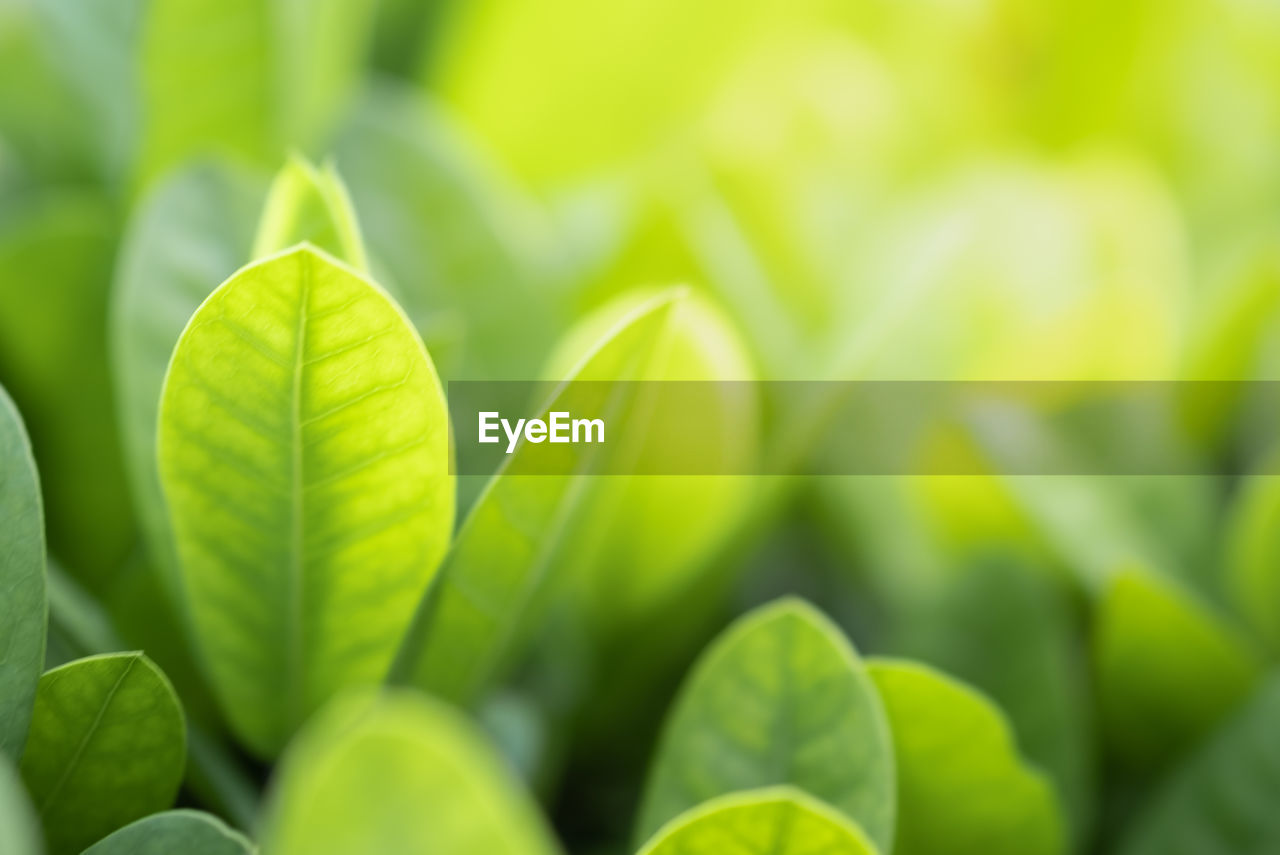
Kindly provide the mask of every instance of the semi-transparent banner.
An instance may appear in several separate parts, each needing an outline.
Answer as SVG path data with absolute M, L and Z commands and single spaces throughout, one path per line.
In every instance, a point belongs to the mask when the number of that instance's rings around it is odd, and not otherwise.
M 1229 473 L 1248 466 L 1254 472 L 1276 437 L 1280 383 L 1195 381 L 1163 382 L 953 382 L 907 381 L 845 382 L 695 382 L 575 381 L 570 383 L 455 381 L 448 384 L 455 474 L 488 475 L 498 470 L 527 475 L 943 475 L 1002 474 L 1175 475 Z M 1231 447 L 1257 449 L 1257 460 L 1224 459 L 1214 453 L 1230 435 Z

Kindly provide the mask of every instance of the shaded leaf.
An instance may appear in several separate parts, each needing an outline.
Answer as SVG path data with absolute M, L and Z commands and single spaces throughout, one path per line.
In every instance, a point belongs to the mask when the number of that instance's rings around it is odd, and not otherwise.
M 788 783 L 818 797 L 860 824 L 883 849 L 891 849 L 895 809 L 895 781 L 892 740 L 877 693 L 855 651 L 839 630 L 815 609 L 798 600 L 783 600 L 754 611 L 730 627 L 701 657 L 681 692 L 668 721 L 648 783 L 638 826 L 638 837 L 647 838 L 663 824 L 684 811 L 718 795 Z
M 1261 671 L 1256 656 L 1228 625 L 1172 582 L 1134 568 L 1115 576 L 1098 604 L 1093 639 L 1102 722 L 1111 751 L 1136 768 L 1152 769 L 1197 743 L 1249 695 Z
M 86 849 L 82 855 L 201 855 L 251 855 L 254 851 L 251 843 L 214 816 L 193 810 L 174 810 L 145 817 L 115 832 Z
M 903 661 L 877 660 L 867 667 L 881 693 L 892 731 L 898 774 L 898 804 L 895 855 L 947 855 L 958 852 L 1021 855 L 1042 855 L 1066 852 L 1065 831 L 1057 796 L 1048 781 L 1019 757 L 1010 729 L 1000 711 L 978 693 L 928 667 Z
M 46 570 L 43 517 L 38 476 L 21 418 L 4 390 L 0 386 L 0 593 L 0 701 L 0 755 L 15 763 L 22 754 L 38 684 L 44 664 L 46 637 Z
M 271 255 L 303 241 L 308 241 L 358 269 L 367 271 L 368 263 L 359 226 L 345 186 L 331 163 L 319 169 L 297 156 L 292 156 L 276 177 L 268 193 L 251 256 L 256 259 Z
M 104 655 L 78 660 L 47 672 L 41 679 L 27 748 L 20 769 L 43 823 L 50 855 L 74 855 L 91 843 L 127 823 L 170 806 L 175 796 L 183 773 L 185 758 L 185 726 L 179 704 L 165 676 L 141 653 Z
M 397 306 L 374 284 L 312 247 L 304 246 L 246 267 L 217 289 L 193 317 L 174 353 L 162 397 L 158 440 L 160 475 L 169 507 L 195 632 L 216 694 L 237 734 L 260 755 L 275 754 L 306 716 L 342 686 L 380 681 L 449 539 L 453 520 L 453 483 L 448 471 L 448 423 L 442 392 L 427 352 Z
M 375 697 L 341 698 L 308 725 L 288 751 L 274 785 L 271 806 L 265 826 L 263 851 L 271 855 L 414 855 L 433 851 L 453 855 L 553 855 L 559 850 L 531 801 L 519 788 L 492 749 L 460 714 L 417 693 L 398 691 Z
M 28 798 L 18 774 L 5 755 L 0 754 L 0 851 L 9 855 L 41 855 L 43 848 L 38 818 Z
M 792 787 L 777 787 L 719 797 L 690 810 L 664 826 L 640 851 L 642 855 L 807 855 L 820 852 L 826 855 L 876 855 L 880 851 L 859 827 L 838 811 Z

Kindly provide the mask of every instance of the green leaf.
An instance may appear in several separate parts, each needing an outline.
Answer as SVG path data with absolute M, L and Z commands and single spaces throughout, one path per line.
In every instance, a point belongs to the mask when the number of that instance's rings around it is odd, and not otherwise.
M 730 627 L 702 656 L 684 686 L 667 723 L 646 790 L 637 831 L 642 840 L 681 812 L 718 795 L 781 784 L 792 784 L 825 801 L 859 823 L 884 851 L 891 849 L 895 809 L 895 778 L 892 742 L 881 703 L 860 659 L 840 630 L 808 604 L 788 598 L 756 610 Z
M 106 359 L 105 314 L 114 249 L 114 227 L 110 205 L 96 194 L 78 191 L 43 191 L 31 197 L 16 194 L 0 203 L 0 379 L 22 412 L 29 432 L 35 439 L 35 456 L 40 469 L 50 553 L 59 557 L 70 572 L 95 591 L 101 591 L 134 545 L 135 532 L 114 418 L 114 404 Z
M 859 827 L 838 811 L 794 788 L 784 786 L 728 795 L 714 799 L 690 810 L 667 824 L 640 851 L 642 855 L 813 855 L 876 855 L 880 851 Z
M 1055 855 L 1066 851 L 1065 832 L 1057 796 L 1048 781 L 1019 757 L 1010 728 L 1000 711 L 978 693 L 930 668 L 905 661 L 880 660 L 869 663 L 869 671 L 880 691 L 892 729 L 898 774 L 898 805 L 895 855 L 947 855 L 958 852 L 1021 855 Z
M 433 586 L 424 599 L 404 643 L 393 677 L 438 695 L 465 703 L 476 700 L 512 656 L 513 650 L 533 622 L 559 556 L 586 513 L 599 479 L 573 475 L 519 475 L 527 450 L 520 445 L 502 470 L 493 478 L 467 518 Z M 662 340 L 676 295 L 668 293 L 638 306 L 580 366 L 575 378 L 615 377 L 647 362 Z M 621 413 L 633 403 L 635 384 L 584 383 L 574 389 L 575 405 L 589 395 L 603 396 L 599 404 Z M 594 459 L 584 454 L 568 472 L 586 472 Z M 545 411 L 564 406 L 553 401 Z
M 300 157 L 294 155 L 277 175 L 268 194 L 252 252 L 252 258 L 261 258 L 278 252 L 303 241 L 309 241 L 359 270 L 367 270 L 369 266 L 361 234 L 347 190 L 332 163 L 318 169 Z
M 141 653 L 101 655 L 79 660 L 49 671 L 41 678 L 28 745 L 21 764 L 21 772 L 42 820 L 50 855 L 73 855 L 118 827 L 170 806 L 177 792 L 185 763 L 185 726 L 181 710 L 166 677 Z
M 159 570 L 175 607 L 183 603 L 178 565 L 160 482 L 155 448 L 161 391 L 171 355 L 187 322 L 212 291 L 249 259 L 254 227 L 266 188 L 250 175 L 221 165 L 199 164 L 175 173 L 155 187 L 141 202 L 126 230 L 116 277 L 109 320 L 113 379 L 118 393 L 118 411 L 129 478 L 151 561 Z
M 194 810 L 175 810 L 153 815 L 137 821 L 113 833 L 86 849 L 82 855 L 201 855 L 251 855 L 254 851 L 251 843 L 214 816 Z
M 1247 479 L 1230 510 L 1227 533 L 1227 587 L 1232 603 L 1256 635 L 1263 640 L 1271 651 L 1280 651 L 1280 529 L 1280 479 L 1266 473 Z
M 374 4 L 371 0 L 323 0 L 306 4 L 290 0 L 199 0 L 182 4 L 150 3 L 143 23 L 139 58 L 142 80 L 141 112 L 143 119 L 138 177 L 144 181 L 200 154 L 228 154 L 274 167 L 290 148 L 313 146 L 331 125 L 355 83 L 365 51 Z
M 1180 768 L 1135 824 L 1120 852 L 1124 855 L 1169 855 L 1173 853 L 1231 853 L 1235 855 L 1260 855 L 1280 850 L 1280 817 L 1275 808 L 1275 793 L 1280 790 L 1280 731 L 1275 724 L 1280 720 L 1280 678 L 1273 676 L 1261 684 L 1249 703 L 1204 746 Z
M 8 855 L 41 855 L 43 848 L 38 818 L 28 798 L 16 770 L 4 755 L 0 753 L 0 851 Z
M 1257 658 L 1233 630 L 1193 597 L 1168 580 L 1134 568 L 1115 576 L 1099 603 L 1094 625 L 1093 648 L 1103 726 L 1110 750 L 1133 767 L 1150 770 L 1197 743 L 1248 696 L 1261 672 Z
M 43 516 L 38 475 L 21 418 L 4 390 L 0 386 L 0 591 L 4 591 L 0 601 L 0 754 L 15 762 L 22 754 L 45 656 L 46 634 L 46 578 Z
M 414 692 L 394 691 L 374 697 L 342 697 L 310 723 L 287 752 L 275 782 L 263 838 L 263 852 L 272 855 L 412 855 L 431 852 L 453 855 L 554 855 L 559 849 L 531 801 L 519 788 L 497 756 L 467 720 L 453 710 Z
M 564 313 L 552 284 L 551 229 L 547 217 L 521 190 L 504 181 L 498 168 L 482 159 L 440 107 L 409 87 L 384 84 L 370 85 L 337 134 L 332 151 L 347 182 L 374 262 L 375 277 L 397 297 L 423 336 L 443 377 L 450 379 L 529 379 L 529 366 L 549 350 Z
M 176 347 L 162 397 L 158 439 L 159 469 L 171 516 L 196 637 L 216 693 L 237 735 L 258 754 L 274 755 L 306 717 L 343 686 L 381 681 L 451 535 L 454 505 L 447 417 L 441 386 L 422 344 L 396 305 L 376 285 L 308 245 L 246 267 L 216 290 L 197 312 Z

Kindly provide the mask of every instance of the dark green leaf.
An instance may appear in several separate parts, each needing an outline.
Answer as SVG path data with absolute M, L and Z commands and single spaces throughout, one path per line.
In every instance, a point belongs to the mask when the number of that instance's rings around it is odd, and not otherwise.
M 250 842 L 215 817 L 194 810 L 176 810 L 152 815 L 137 821 L 113 833 L 86 849 L 82 855 L 253 855 L 254 849 Z

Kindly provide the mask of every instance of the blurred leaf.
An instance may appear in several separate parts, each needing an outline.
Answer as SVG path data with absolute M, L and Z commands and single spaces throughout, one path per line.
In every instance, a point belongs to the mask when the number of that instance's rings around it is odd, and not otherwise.
M 813 608 L 798 600 L 783 600 L 753 612 L 729 628 L 701 657 L 670 714 L 650 777 L 636 832 L 642 840 L 680 813 L 716 796 L 773 785 L 792 784 L 827 802 L 860 824 L 886 852 L 892 848 L 895 803 L 892 741 L 882 707 L 862 663 L 839 629 Z
M 160 476 L 167 497 L 196 637 L 224 712 L 241 740 L 262 756 L 275 755 L 305 718 L 342 686 L 380 681 L 453 532 L 453 483 L 448 471 L 448 418 L 441 389 L 429 356 L 398 307 L 377 286 L 313 248 L 303 246 L 242 269 L 204 302 L 179 341 L 165 382 L 158 436 Z
M 102 590 L 133 544 L 134 531 L 113 413 L 114 405 L 107 368 L 104 316 L 108 299 L 114 235 L 110 209 L 101 198 L 89 193 L 50 191 L 28 198 L 8 198 L 0 213 L 0 377 L 24 415 L 41 475 L 50 552 L 61 559 L 68 570 L 93 590 Z
M 107 615 L 93 597 L 52 561 L 47 564 L 47 582 L 49 625 L 49 645 L 46 658 L 46 669 L 50 669 L 90 655 L 126 650 Z
M 1274 793 L 1280 788 L 1280 730 L 1275 726 L 1280 717 L 1280 680 L 1272 676 L 1262 683 L 1247 705 L 1178 770 L 1133 827 L 1133 831 L 1119 851 L 1125 855 L 1168 855 L 1172 853 L 1269 853 L 1280 847 L 1280 816 L 1275 809 Z
M 334 145 L 335 157 L 349 185 L 368 242 L 375 276 L 398 298 L 421 333 L 445 379 L 532 379 L 529 367 L 543 357 L 560 322 L 559 296 L 551 290 L 550 226 L 542 213 L 478 154 L 474 146 L 455 129 L 439 107 L 412 90 L 383 83 L 369 88 L 341 127 Z
M 371 0 L 323 0 L 307 3 L 290 0 L 201 0 L 192 3 L 149 3 L 142 31 L 140 54 L 143 123 L 138 179 L 145 183 L 170 168 L 200 155 L 219 154 L 236 156 L 263 166 L 275 166 L 290 148 L 312 149 L 329 129 L 353 88 L 365 52 L 374 4 Z
M 18 775 L 8 758 L 0 753 L 0 851 L 10 855 L 41 855 L 43 848 L 38 818 L 29 800 Z
M 137 821 L 113 833 L 86 849 L 82 855 L 211 855 L 252 855 L 254 849 L 251 843 L 213 816 L 193 810 L 175 810 L 156 814 Z
M 127 653 L 88 657 L 49 671 L 41 678 L 29 740 L 21 765 L 22 774 L 42 819 L 50 855 L 75 855 L 91 843 L 127 823 L 170 806 L 177 792 L 185 761 L 185 727 L 181 710 L 166 677 L 141 653 Z
M 21 418 L 4 390 L 0 386 L 0 591 L 4 591 L 0 601 L 0 756 L 16 762 L 22 754 L 45 654 L 46 634 L 46 578 L 43 515 L 38 476 Z
M 893 735 L 898 772 L 898 806 L 895 855 L 948 855 L 956 852 L 1007 853 L 1025 855 L 1066 852 L 1065 830 L 1054 788 L 1019 757 L 1009 727 L 1000 711 L 978 693 L 930 668 L 903 661 L 884 660 L 871 662 L 868 669 L 881 693 Z
M 360 230 L 345 186 L 331 163 L 319 170 L 301 157 L 292 156 L 275 178 L 268 193 L 251 256 L 255 259 L 271 255 L 305 240 L 314 244 L 359 270 L 367 270 L 368 263 Z
M 889 628 L 894 653 L 921 660 L 959 678 L 990 697 L 1006 713 L 1026 757 L 1053 778 L 1072 822 L 1074 841 L 1089 840 L 1095 812 L 1096 792 L 1092 701 L 1083 647 L 1065 600 L 1045 568 L 998 557 L 988 557 L 962 567 L 938 582 L 938 591 L 920 592 L 915 602 L 902 604 L 891 616 Z
M 492 681 L 537 620 L 536 613 L 545 600 L 550 574 L 557 572 L 558 557 L 580 529 L 600 480 L 587 475 L 520 475 L 525 447 L 518 447 L 502 471 L 495 475 L 469 515 L 405 638 L 394 677 L 462 704 L 474 701 Z M 664 337 L 677 296 L 667 293 L 640 305 L 585 360 L 573 377 L 587 380 L 614 378 L 648 362 Z M 634 386 L 587 383 L 580 387 L 602 398 L 600 405 L 623 414 L 634 404 Z M 589 472 L 594 459 L 588 454 L 567 471 Z M 547 412 L 560 404 L 549 402 Z
M 158 415 L 163 381 L 173 350 L 187 322 L 210 293 L 249 259 L 254 227 L 265 189 L 252 175 L 222 165 L 200 164 L 178 172 L 155 187 L 139 204 L 124 235 L 109 316 L 112 372 L 118 393 L 119 419 L 133 496 L 137 504 L 149 557 L 160 573 L 175 609 L 184 607 L 178 566 L 157 469 L 156 442 Z
M 397 691 L 374 697 L 344 697 L 309 724 L 288 751 L 276 779 L 263 838 L 263 852 L 273 855 L 416 855 L 432 851 L 452 855 L 555 855 L 559 849 L 535 808 L 488 745 L 461 715 L 419 694 Z
M 821 852 L 825 855 L 877 855 L 880 851 L 859 826 L 842 813 L 794 788 L 782 786 L 719 797 L 687 811 L 661 828 L 651 841 L 640 850 L 641 855 L 804 855 Z
M 1172 582 L 1139 570 L 1130 570 L 1115 576 L 1099 601 L 1093 639 L 1102 722 L 1110 749 L 1133 767 L 1150 770 L 1175 757 L 1197 743 L 1248 696 L 1261 671 L 1256 657 L 1228 626 Z
M 1232 603 L 1256 635 L 1263 640 L 1271 651 L 1280 651 L 1280 478 L 1270 474 L 1260 474 L 1244 481 L 1231 507 L 1227 532 L 1227 587 Z

